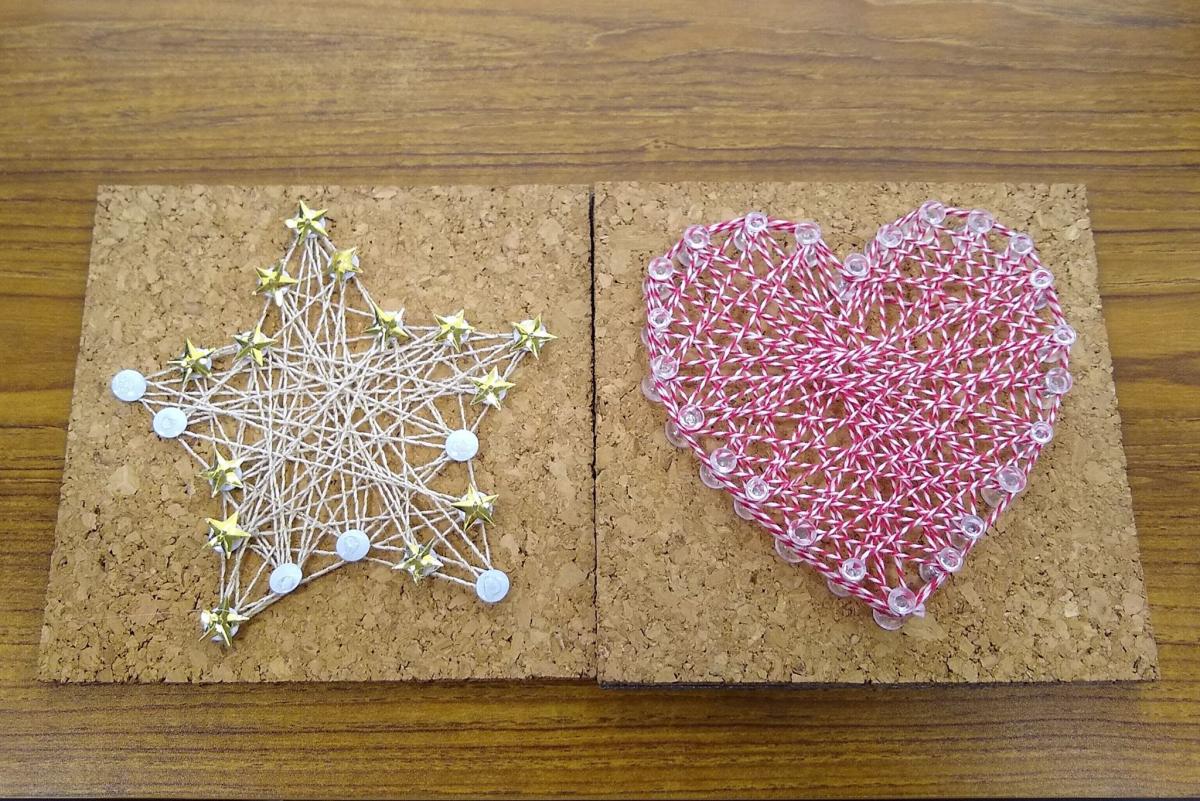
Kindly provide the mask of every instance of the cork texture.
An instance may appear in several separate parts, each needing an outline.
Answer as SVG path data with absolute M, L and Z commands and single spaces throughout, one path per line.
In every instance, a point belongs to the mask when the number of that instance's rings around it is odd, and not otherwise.
M 598 677 L 604 683 L 998 682 L 1153 679 L 1159 675 L 1139 557 L 1084 187 L 1075 185 L 849 184 L 620 184 L 598 185 L 595 195 Z M 1033 235 L 1045 265 L 1052 270 L 1067 317 L 1080 333 L 1070 363 L 1075 380 L 1052 444 L 1036 466 L 1027 491 L 972 553 L 963 571 L 929 601 L 926 618 L 910 620 L 898 634 L 877 628 L 864 606 L 832 596 L 816 573 L 778 560 L 766 532 L 734 515 L 728 494 L 702 486 L 693 454 L 670 447 L 663 436 L 664 412 L 643 398 L 637 386 L 646 368 L 638 333 L 644 322 L 640 288 L 647 260 L 664 252 L 688 224 L 717 222 L 758 208 L 775 217 L 815 220 L 838 255 L 860 249 L 878 228 L 929 198 L 992 210 L 1003 223 Z
M 594 545 L 591 424 L 592 366 L 588 188 L 563 186 L 387 188 L 287 187 L 109 187 L 100 189 L 42 643 L 40 676 L 46 680 L 91 682 L 337 680 L 587 677 L 594 675 Z M 198 610 L 216 594 L 218 561 L 203 545 L 204 519 L 218 509 L 193 461 L 177 443 L 157 439 L 144 408 L 115 401 L 107 385 L 122 367 L 153 373 L 177 353 L 184 338 L 221 343 L 256 320 L 263 300 L 252 294 L 256 268 L 280 258 L 291 233 L 282 225 L 301 199 L 330 210 L 330 234 L 340 247 L 358 246 L 365 284 L 385 308 L 405 307 L 410 322 L 463 308 L 480 331 L 508 331 L 509 322 L 543 312 L 548 328 L 560 337 L 538 359 L 523 360 L 503 409 L 484 418 L 475 476 L 501 496 L 489 535 L 494 560 L 514 581 L 506 601 L 487 607 L 469 589 L 441 580 L 414 585 L 408 576 L 379 565 L 350 564 L 305 586 L 252 619 L 228 651 L 199 637 Z

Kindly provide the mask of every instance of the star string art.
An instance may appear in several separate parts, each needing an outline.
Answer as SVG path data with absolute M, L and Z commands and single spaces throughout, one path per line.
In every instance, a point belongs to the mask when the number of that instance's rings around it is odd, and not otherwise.
M 509 577 L 495 566 L 487 537 L 498 495 L 477 484 L 472 461 L 479 449 L 478 427 L 489 410 L 501 408 L 518 364 L 555 338 L 537 317 L 514 323 L 511 333 L 482 333 L 469 323 L 463 310 L 435 318 L 435 325 L 408 325 L 403 310 L 389 311 L 375 303 L 360 280 L 360 261 L 355 248 L 338 249 L 328 235 L 326 210 L 313 210 L 301 201 L 298 215 L 284 222 L 294 233 L 280 262 L 257 270 L 257 292 L 267 299 L 256 323 L 221 347 L 203 347 L 188 339 L 168 368 L 147 377 L 134 370 L 122 370 L 111 381 L 118 399 L 139 403 L 153 415 L 153 429 L 161 438 L 176 439 L 201 467 L 199 473 L 221 510 L 203 523 L 203 542 L 221 561 L 216 603 L 200 612 L 201 630 L 214 641 L 228 646 L 242 624 L 297 588 L 349 563 L 363 560 L 385 564 L 419 582 L 430 577 L 474 588 L 481 601 L 495 604 L 509 592 Z M 448 492 L 446 467 L 465 463 L 465 484 Z

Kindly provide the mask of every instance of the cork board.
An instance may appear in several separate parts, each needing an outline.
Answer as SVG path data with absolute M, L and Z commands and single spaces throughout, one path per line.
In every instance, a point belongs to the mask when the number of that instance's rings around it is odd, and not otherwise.
M 564 186 L 411 188 L 112 186 L 100 189 L 42 644 L 40 676 L 57 681 L 252 681 L 586 677 L 594 675 L 594 534 L 592 501 L 591 350 L 588 189 Z M 488 532 L 496 563 L 508 572 L 514 585 L 503 603 L 485 607 L 470 590 L 439 580 L 412 584 L 407 575 L 367 563 L 350 564 L 297 590 L 253 619 L 228 651 L 199 637 L 197 611 L 216 593 L 218 560 L 202 546 L 204 521 L 217 507 L 183 447 L 152 435 L 146 410 L 113 400 L 107 383 L 123 367 L 153 373 L 176 355 L 184 336 L 217 343 L 256 320 L 263 300 L 253 294 L 254 268 L 278 259 L 291 234 L 282 224 L 301 199 L 330 210 L 331 234 L 340 247 L 358 246 L 365 284 L 381 306 L 406 308 L 408 321 L 465 308 L 479 330 L 508 331 L 509 322 L 544 312 L 547 327 L 560 337 L 536 360 L 523 361 L 503 410 L 487 416 L 480 430 L 482 449 L 474 464 L 479 482 L 499 493 L 496 523 Z
M 604 683 L 990 682 L 1153 679 L 1159 675 L 1137 545 L 1084 187 L 1075 185 L 835 184 L 621 184 L 599 185 L 595 196 L 596 284 L 598 677 Z M 930 198 L 992 210 L 1007 225 L 1030 232 L 1053 273 L 1068 318 L 1080 333 L 1070 364 L 1076 382 L 1048 452 L 1042 455 L 1025 494 L 972 554 L 964 571 L 930 600 L 926 618 L 910 620 L 899 633 L 881 630 L 859 604 L 833 597 L 816 574 L 780 561 L 763 531 L 735 516 L 727 494 L 701 485 L 693 455 L 670 446 L 663 437 L 664 412 L 644 399 L 637 386 L 646 368 L 638 332 L 644 323 L 640 286 L 648 258 L 662 253 L 690 223 L 721 221 L 757 208 L 777 217 L 816 220 L 836 254 L 859 249 L 875 230 Z

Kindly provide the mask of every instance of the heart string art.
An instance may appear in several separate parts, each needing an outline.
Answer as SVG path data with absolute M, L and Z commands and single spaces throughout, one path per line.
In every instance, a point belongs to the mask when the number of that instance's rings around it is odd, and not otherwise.
M 952 208 L 931 200 L 881 229 L 864 250 L 840 259 L 827 247 L 817 223 L 772 219 L 759 211 L 714 225 L 694 225 L 662 255 L 650 260 L 644 286 L 646 325 L 642 334 L 651 367 L 641 386 L 645 396 L 665 407 L 667 440 L 696 454 L 702 483 L 732 494 L 735 514 L 768 530 L 783 561 L 817 569 L 834 594 L 864 601 L 882 628 L 898 629 L 909 616 L 925 614 L 925 602 L 963 566 L 971 550 L 1021 492 L 1040 453 L 1052 438 L 1063 395 L 1072 387 L 1067 358 L 1077 335 L 1065 319 L 1049 271 L 1041 263 L 1029 236 L 1006 227 L 984 210 Z

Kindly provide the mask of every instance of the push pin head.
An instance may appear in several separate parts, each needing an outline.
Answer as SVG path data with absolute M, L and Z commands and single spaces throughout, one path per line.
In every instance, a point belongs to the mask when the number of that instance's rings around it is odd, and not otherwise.
M 479 574 L 476 579 L 476 592 L 480 600 L 488 604 L 494 604 L 504 599 L 510 590 L 510 580 L 505 572 L 495 569 L 488 569 Z
M 815 245 L 821 238 L 821 230 L 819 226 L 812 222 L 805 221 L 796 224 L 795 229 L 795 234 L 796 240 L 800 245 L 805 246 Z
M 695 225 L 690 227 L 685 231 L 683 239 L 686 247 L 692 251 L 701 251 L 709 247 L 711 239 L 708 229 L 704 226 L 700 225 Z
M 854 583 L 859 583 L 865 578 L 867 571 L 866 564 L 863 559 L 856 557 L 851 557 L 843 561 L 839 569 L 840 574 L 844 580 Z
M 122 401 L 129 402 L 137 401 L 143 397 L 147 388 L 147 380 L 140 372 L 130 369 L 125 369 L 114 375 L 111 382 L 111 390 L 114 396 Z
M 984 235 L 990 232 L 993 228 L 995 224 L 995 219 L 990 213 L 984 210 L 976 210 L 969 213 L 967 219 L 967 229 L 973 233 L 979 235 Z
M 851 253 L 844 261 L 842 267 L 842 272 L 848 279 L 856 281 L 866 278 L 870 270 L 870 263 L 866 256 L 860 253 Z
M 761 503 L 767 499 L 770 493 L 770 488 L 766 481 L 761 478 L 756 476 L 749 479 L 744 486 L 744 491 L 747 499 L 754 503 Z
M 690 431 L 696 431 L 702 427 L 705 419 L 703 411 L 698 406 L 690 405 L 682 408 L 679 413 L 679 425 L 683 430 Z
M 943 203 L 936 200 L 929 200 L 922 204 L 919 210 L 919 215 L 922 220 L 930 225 L 937 226 L 942 224 L 946 216 L 946 209 Z
M 648 271 L 648 275 L 652 281 L 663 282 L 670 280 L 676 270 L 670 259 L 661 256 L 653 259 L 649 262 Z

